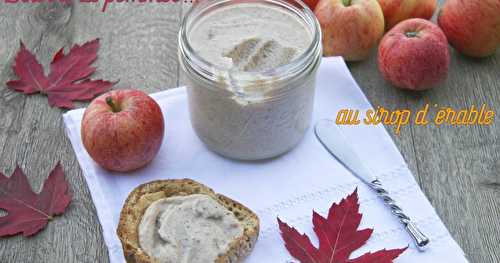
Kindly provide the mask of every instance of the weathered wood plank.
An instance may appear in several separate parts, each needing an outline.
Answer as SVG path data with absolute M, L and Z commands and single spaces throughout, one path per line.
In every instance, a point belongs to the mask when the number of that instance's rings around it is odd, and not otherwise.
M 13 77 L 10 66 L 20 39 L 24 41 L 28 47 L 32 48 L 44 64 L 48 63 L 49 55 L 59 46 L 67 43 L 65 36 L 70 29 L 67 25 L 66 15 L 71 12 L 71 6 L 49 5 L 38 6 L 26 5 L 17 7 L 2 5 L 1 11 L 4 18 L 1 25 L 2 39 L 6 44 L 4 48 L 7 60 L 2 61 L 3 68 L 0 80 L 2 87 L 0 91 L 0 109 L 2 118 L 1 143 L 1 170 L 9 174 L 17 163 L 22 166 L 34 188 L 38 190 L 43 180 L 58 160 L 62 161 L 69 180 L 72 185 L 82 185 L 81 176 L 77 176 L 79 172 L 73 157 L 61 149 L 61 145 L 68 142 L 57 139 L 62 137 L 62 130 L 60 126 L 59 110 L 48 108 L 45 100 L 40 96 L 25 97 L 4 88 L 4 82 Z M 68 217 L 56 219 L 47 229 L 34 238 L 27 239 L 19 236 L 0 240 L 0 260 L 5 262 L 12 261 L 23 262 L 44 261 L 46 254 L 52 256 L 56 253 L 68 254 L 68 247 L 56 250 L 49 248 L 53 241 L 65 235 L 67 244 L 72 232 L 74 236 L 79 232 L 86 232 L 88 237 L 95 239 L 99 229 L 95 224 L 95 219 L 87 216 L 91 210 L 83 210 L 78 212 L 86 216 L 78 218 L 75 213 L 88 193 L 83 192 L 78 188 L 74 188 L 75 200 L 72 206 L 68 211 Z M 78 228 L 78 224 L 68 224 L 72 218 L 85 221 Z
M 108 6 L 108 10 L 104 13 L 100 12 L 100 8 L 93 5 L 81 4 L 76 6 L 74 22 L 77 25 L 74 38 L 76 42 L 80 42 L 99 37 L 102 42 L 98 60 L 96 64 L 100 70 L 95 76 L 120 81 L 117 87 L 122 88 L 134 87 L 149 92 L 153 92 L 177 87 L 178 64 L 177 53 L 177 35 L 181 13 L 181 3 L 147 4 L 136 4 L 116 3 Z
M 430 126 L 422 128 L 413 126 L 415 151 L 418 153 L 419 173 L 422 178 L 424 189 L 449 228 L 463 246 L 473 262 L 500 262 L 500 254 L 497 249 L 500 242 L 498 223 L 500 216 L 500 187 L 490 184 L 490 180 L 498 180 L 499 143 L 500 127 L 497 123 L 487 127 L 440 127 Z M 500 55 L 480 62 L 476 62 L 454 53 L 451 66 L 450 77 L 445 85 L 429 94 L 429 100 L 443 106 L 450 106 L 456 108 L 468 108 L 472 105 L 484 103 L 498 112 L 500 108 Z M 414 103 L 415 107 L 421 107 L 425 100 L 421 100 Z
M 176 87 L 178 67 L 176 53 L 176 35 L 179 23 L 181 6 L 176 4 L 130 6 L 123 4 L 110 5 L 105 13 L 100 13 L 100 7 L 92 4 L 81 4 L 77 2 L 73 5 L 47 4 L 25 4 L 9 5 L 1 1 L 0 6 L 0 64 L 2 71 L 0 78 L 0 171 L 10 175 L 17 162 L 21 165 L 35 189 L 39 189 L 42 182 L 56 163 L 61 161 L 74 194 L 73 202 L 63 217 L 58 217 L 43 231 L 32 238 L 14 237 L 0 239 L 0 262 L 107 262 L 107 251 L 102 240 L 101 231 L 89 193 L 69 142 L 64 134 L 61 118 L 63 111 L 48 106 L 46 97 L 40 95 L 26 96 L 9 90 L 4 86 L 5 81 L 14 78 L 10 65 L 18 48 L 21 38 L 44 64 L 48 64 L 52 54 L 61 47 L 84 42 L 97 37 L 101 38 L 101 47 L 97 64 L 99 72 L 94 76 L 119 81 L 118 88 L 135 87 L 150 92 Z

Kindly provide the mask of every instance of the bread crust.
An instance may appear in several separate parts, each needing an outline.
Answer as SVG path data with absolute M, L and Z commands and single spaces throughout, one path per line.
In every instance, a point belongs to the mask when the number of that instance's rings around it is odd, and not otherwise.
M 242 236 L 232 241 L 227 252 L 216 259 L 214 263 L 229 263 L 242 262 L 245 257 L 251 252 L 257 240 L 259 232 L 259 220 L 256 214 L 248 208 L 238 202 L 220 194 L 215 193 L 212 189 L 202 184 L 190 179 L 172 179 L 168 180 L 158 180 L 143 184 L 135 188 L 128 196 L 121 211 L 117 234 L 121 242 L 126 262 L 131 263 L 158 263 L 158 261 L 148 255 L 141 248 L 139 244 L 138 233 L 138 228 L 143 215 L 150 204 L 159 199 L 176 196 L 184 196 L 194 194 L 204 194 L 210 196 L 233 213 L 241 224 L 244 230 Z

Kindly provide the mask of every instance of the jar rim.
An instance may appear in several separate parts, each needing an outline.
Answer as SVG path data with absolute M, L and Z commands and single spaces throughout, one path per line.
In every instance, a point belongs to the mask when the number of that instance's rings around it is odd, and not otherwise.
M 178 38 L 179 44 L 179 56 L 183 57 L 186 61 L 181 61 L 184 65 L 198 74 L 205 79 L 211 81 L 219 81 L 224 78 L 231 79 L 231 84 L 235 84 L 233 79 L 237 79 L 239 85 L 251 85 L 257 81 L 261 83 L 267 80 L 271 80 L 275 81 L 286 76 L 293 76 L 299 74 L 308 68 L 307 65 L 317 62 L 317 56 L 322 54 L 321 37 L 321 31 L 319 23 L 314 14 L 301 0 L 207 0 L 196 3 L 183 18 L 179 32 Z M 200 56 L 193 48 L 189 42 L 188 36 L 190 19 L 194 19 L 204 11 L 215 6 L 222 5 L 224 6 L 242 3 L 269 3 L 278 5 L 286 8 L 303 19 L 307 26 L 311 28 L 312 40 L 310 44 L 304 52 L 289 62 L 274 68 L 263 71 L 247 72 L 241 71 L 235 72 L 217 65 L 212 64 Z M 234 78 L 236 74 L 237 78 Z

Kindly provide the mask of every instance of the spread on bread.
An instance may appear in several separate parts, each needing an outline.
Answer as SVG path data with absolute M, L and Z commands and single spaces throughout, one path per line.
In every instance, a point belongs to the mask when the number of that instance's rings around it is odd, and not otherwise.
M 139 244 L 146 253 L 160 262 L 177 263 L 189 262 L 191 263 L 214 262 L 219 255 L 226 253 L 232 241 L 243 235 L 243 227 L 233 213 L 210 196 L 202 194 L 193 194 L 185 196 L 175 196 L 156 200 L 147 208 L 140 222 L 138 229 Z
M 170 179 L 153 181 L 137 186 L 128 196 L 121 211 L 117 234 L 121 242 L 125 259 L 129 263 L 161 263 L 166 262 L 185 263 L 190 262 L 194 263 L 201 262 L 205 263 L 242 262 L 251 252 L 257 240 L 259 232 L 259 218 L 254 212 L 235 200 L 215 192 L 210 188 L 198 182 L 188 179 Z

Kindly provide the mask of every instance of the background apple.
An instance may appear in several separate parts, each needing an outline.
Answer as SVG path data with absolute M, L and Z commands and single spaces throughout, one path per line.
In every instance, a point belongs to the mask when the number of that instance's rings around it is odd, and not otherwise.
M 82 121 L 81 133 L 84 146 L 93 160 L 104 168 L 109 170 L 122 172 L 134 170 L 148 164 L 156 155 L 161 145 L 164 134 L 164 119 L 159 105 L 145 93 L 138 90 L 129 89 L 111 91 L 100 96 L 93 100 L 85 111 Z
M 484 57 L 492 55 L 500 45 L 500 0 L 448 0 L 444 5 L 438 16 L 438 21 L 439 25 L 443 30 L 451 44 L 460 52 L 466 55 L 474 57 Z
M 397 25 L 386 34 L 380 43 L 378 57 L 379 69 L 385 79 L 397 87 L 405 89 L 416 90 L 422 90 L 430 88 L 434 86 L 446 78 L 450 60 L 447 40 L 445 35 L 438 26 L 427 20 L 416 18 L 403 21 Z
M 380 6 L 376 0 L 320 0 L 315 9 L 315 13 L 320 23 L 323 35 L 323 52 L 325 56 L 343 56 L 345 60 L 350 61 L 364 60 L 383 35 L 384 31 L 384 18 Z
M 402 21 L 411 18 L 415 18 L 430 19 L 433 15 L 437 6 L 437 0 L 378 0 L 384 13 L 386 29 L 387 31 L 397 24 Z
M 320 0 L 303 0 L 304 3 L 312 10 L 314 10 L 316 6 L 319 1 Z

